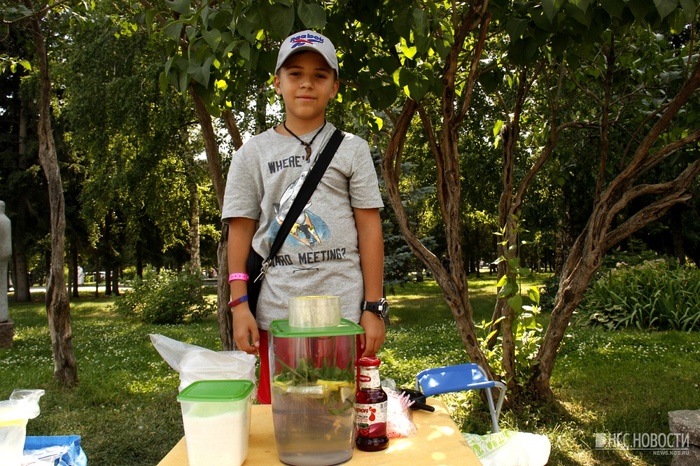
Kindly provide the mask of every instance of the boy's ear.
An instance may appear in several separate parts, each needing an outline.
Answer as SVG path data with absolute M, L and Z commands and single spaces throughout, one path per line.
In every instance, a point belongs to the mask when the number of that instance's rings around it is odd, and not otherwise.
M 333 89 L 331 94 L 331 98 L 334 99 L 337 95 L 339 90 L 339 86 L 340 84 L 338 79 L 336 79 L 333 85 Z
M 278 76 L 276 75 L 275 74 L 273 81 L 273 83 L 276 93 L 279 95 L 283 94 L 280 86 L 280 80 Z

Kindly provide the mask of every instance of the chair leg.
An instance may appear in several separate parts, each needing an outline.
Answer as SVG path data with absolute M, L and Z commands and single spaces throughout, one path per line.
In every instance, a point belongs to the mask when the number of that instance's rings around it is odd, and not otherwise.
M 492 424 L 492 433 L 498 433 L 499 431 L 497 414 L 494 405 L 494 403 L 490 388 L 486 388 L 486 394 L 488 402 L 490 413 Z
M 506 392 L 506 387 L 503 383 L 499 381 L 500 382 L 496 382 L 496 388 L 498 388 L 500 392 L 499 397 L 496 408 L 496 414 L 497 420 L 500 415 L 500 413 L 505 396 Z
M 492 433 L 497 433 L 500 431 L 498 425 L 498 421 L 500 413 L 505 396 L 506 390 L 506 386 L 501 382 L 496 381 L 494 389 L 495 388 L 499 389 L 499 397 L 496 405 L 494 408 L 494 403 L 492 395 L 490 388 L 485 389 L 489 406 L 492 423 Z

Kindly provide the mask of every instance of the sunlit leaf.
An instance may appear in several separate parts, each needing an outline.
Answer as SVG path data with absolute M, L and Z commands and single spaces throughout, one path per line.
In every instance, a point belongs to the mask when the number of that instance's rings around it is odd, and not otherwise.
M 494 136 L 498 136 L 500 133 L 502 126 L 503 128 L 504 122 L 505 121 L 498 119 L 500 120 L 496 120 L 495 125 L 494 123 L 493 134 Z
M 401 53 L 406 57 L 410 59 L 414 59 L 413 58 L 417 52 L 417 47 L 413 46 L 409 46 L 405 39 L 403 37 L 401 40 Z
M 535 286 L 533 286 L 528 289 L 528 296 L 531 301 L 535 303 L 539 303 L 540 301 L 540 294 L 539 289 Z
M 505 275 L 503 275 L 499 280 L 496 285 L 496 287 L 503 287 L 508 281 L 508 277 Z
M 515 311 L 520 311 L 522 308 L 522 303 L 523 301 L 521 296 L 520 295 L 516 295 L 508 299 L 508 304 L 511 309 Z

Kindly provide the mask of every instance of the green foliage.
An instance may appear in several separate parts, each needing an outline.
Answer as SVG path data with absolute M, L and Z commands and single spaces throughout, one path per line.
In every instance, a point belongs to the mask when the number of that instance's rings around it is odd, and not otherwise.
M 197 274 L 185 271 L 179 273 L 165 272 L 157 273 L 149 269 L 143 279 L 136 277 L 133 282 L 131 291 L 127 291 L 124 296 L 117 299 L 114 303 L 114 309 L 123 316 L 136 318 L 142 322 L 154 324 L 178 324 L 187 321 L 193 322 L 201 320 L 215 311 L 215 306 L 206 301 L 201 293 L 202 281 L 201 277 Z
M 620 248 L 607 254 L 603 259 L 602 265 L 599 273 L 599 277 L 606 275 L 610 269 L 614 269 L 621 265 L 622 266 L 631 267 L 639 265 L 649 261 L 654 261 L 660 258 L 657 253 L 647 248 L 642 241 L 635 238 L 631 238 L 627 240 L 625 249 Z
M 540 306 L 542 311 L 549 312 L 553 310 L 554 303 L 559 287 L 559 277 L 556 275 L 552 275 L 546 279 L 543 283 L 541 290 L 540 299 Z
M 628 266 L 620 262 L 617 267 L 610 269 L 588 289 L 581 305 L 581 319 L 590 325 L 603 327 L 612 330 L 632 327 L 637 329 L 695 331 L 700 330 L 700 269 L 688 267 L 681 267 L 674 261 L 658 259 L 653 261 L 645 261 L 638 265 Z
M 506 261 L 512 274 L 504 274 L 496 285 L 498 291 L 496 296 L 500 299 L 506 299 L 509 307 L 513 313 L 513 327 L 514 353 L 516 364 L 516 377 L 521 380 L 529 377 L 532 363 L 542 340 L 543 328 L 537 319 L 541 311 L 540 302 L 540 293 L 538 285 L 532 285 L 527 288 L 527 297 L 523 297 L 523 289 L 522 282 L 532 274 L 530 269 L 521 265 L 519 256 L 507 258 L 502 256 L 497 261 Z M 502 343 L 491 347 L 487 344 L 496 333 L 509 330 L 508 329 L 493 329 L 482 341 L 482 348 L 492 368 L 497 368 L 503 373 L 502 361 L 503 355 L 502 335 L 497 339 Z M 490 329 L 506 317 L 502 317 L 487 323 L 483 322 L 478 327 L 484 330 Z M 519 250 L 511 245 L 511 252 Z M 507 244 L 507 239 L 502 244 Z

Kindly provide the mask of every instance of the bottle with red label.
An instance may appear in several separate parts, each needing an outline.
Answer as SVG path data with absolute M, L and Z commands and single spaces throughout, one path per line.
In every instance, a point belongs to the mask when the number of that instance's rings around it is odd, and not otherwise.
M 358 368 L 357 379 L 357 390 L 355 402 L 355 445 L 359 450 L 368 451 L 378 451 L 386 449 L 389 443 L 387 435 L 387 418 L 388 398 L 386 393 L 382 388 L 379 373 L 380 360 L 373 357 L 361 357 L 357 363 Z

